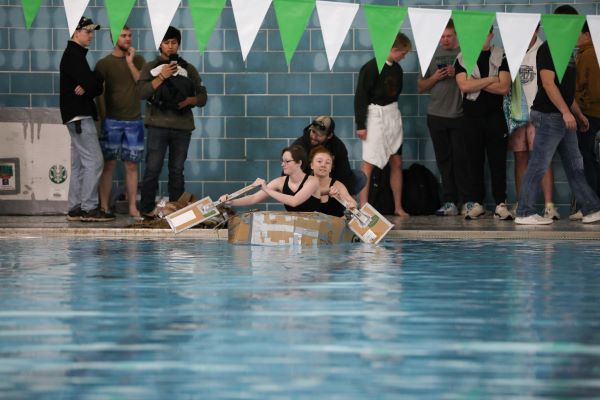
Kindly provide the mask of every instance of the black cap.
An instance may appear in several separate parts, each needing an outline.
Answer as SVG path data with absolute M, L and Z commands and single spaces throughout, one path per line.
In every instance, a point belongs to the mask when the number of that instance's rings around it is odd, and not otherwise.
M 176 28 L 172 26 L 169 26 L 162 40 L 163 42 L 170 39 L 176 39 L 179 45 L 180 43 L 181 45 L 181 32 Z
M 94 23 L 92 19 L 84 16 L 82 16 L 76 28 L 76 30 L 86 29 L 87 30 L 98 30 L 100 29 L 100 25 Z

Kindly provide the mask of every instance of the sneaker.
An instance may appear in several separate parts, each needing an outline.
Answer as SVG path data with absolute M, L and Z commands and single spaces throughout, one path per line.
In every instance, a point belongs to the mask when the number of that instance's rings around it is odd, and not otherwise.
M 569 220 L 574 221 L 578 221 L 583 219 L 583 215 L 581 210 L 575 212 L 569 216 Z
M 442 207 L 438 209 L 435 213 L 435 215 L 440 216 L 454 216 L 458 215 L 458 210 L 455 204 L 451 202 L 447 202 L 442 205 Z
M 513 213 L 513 216 L 517 214 L 518 202 L 515 202 L 511 208 L 510 211 L 512 215 Z
M 560 215 L 557 208 L 554 205 L 554 203 L 547 203 L 543 213 L 544 218 L 549 218 L 554 220 L 558 220 L 560 219 Z
M 543 217 L 537 214 L 535 214 L 525 217 L 517 217 L 515 218 L 515 222 L 516 224 L 527 225 L 546 225 L 551 224 L 555 221 L 552 219 Z
M 80 207 L 76 207 L 74 208 L 68 212 L 67 217 L 66 219 L 69 221 L 81 221 L 81 219 L 83 212 Z
M 115 215 L 105 213 L 105 212 L 98 208 L 93 210 L 87 211 L 82 211 L 81 221 L 88 222 L 104 222 L 111 221 L 115 219 Z
M 510 220 L 514 219 L 512 214 L 505 203 L 501 203 L 496 206 L 494 214 L 494 218 L 497 218 L 501 220 Z
M 582 223 L 586 224 L 593 223 L 599 221 L 600 221 L 600 210 L 586 215 L 582 217 Z
M 483 206 L 476 202 L 469 202 L 465 204 L 465 219 L 478 219 L 478 217 L 484 214 L 485 214 L 485 210 Z

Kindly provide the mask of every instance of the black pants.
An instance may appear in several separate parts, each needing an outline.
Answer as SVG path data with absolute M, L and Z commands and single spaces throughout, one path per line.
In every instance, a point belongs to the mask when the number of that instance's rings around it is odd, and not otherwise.
M 587 182 L 596 194 L 600 196 L 600 164 L 598 161 L 596 154 L 596 133 L 600 131 L 600 118 L 591 117 L 586 115 L 589 121 L 590 127 L 587 132 L 577 132 L 579 149 L 583 158 L 584 166 L 584 171 Z
M 433 145 L 438 169 L 440 171 L 442 182 L 442 196 L 443 202 L 450 202 L 458 204 L 468 201 L 470 180 L 468 176 L 469 172 L 465 135 L 464 122 L 462 117 L 458 118 L 449 118 L 427 115 L 427 122 Z
M 478 202 L 484 205 L 485 195 L 484 175 L 485 159 L 487 157 L 491 180 L 492 194 L 496 205 L 506 201 L 506 165 L 507 143 L 507 125 L 503 114 L 501 110 L 482 116 L 464 116 L 467 145 L 466 147 L 471 179 L 469 201 Z

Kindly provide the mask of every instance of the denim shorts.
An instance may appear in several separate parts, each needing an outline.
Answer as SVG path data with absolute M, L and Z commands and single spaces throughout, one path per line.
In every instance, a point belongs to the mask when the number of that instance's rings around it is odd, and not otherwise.
M 104 122 L 100 142 L 103 155 L 106 161 L 120 159 L 123 161 L 128 161 L 138 163 L 142 161 L 144 153 L 144 127 L 142 119 L 129 121 L 106 118 Z

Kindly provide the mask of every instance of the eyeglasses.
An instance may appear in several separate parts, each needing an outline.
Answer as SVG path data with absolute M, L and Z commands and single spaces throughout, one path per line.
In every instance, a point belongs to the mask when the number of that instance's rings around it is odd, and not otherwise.
M 320 131 L 312 128 L 311 127 L 310 132 L 318 136 L 327 136 L 327 132 L 325 131 Z
M 288 164 L 292 162 L 294 162 L 294 160 L 293 159 L 289 160 L 286 160 L 282 159 L 281 162 L 281 164 Z
M 311 124 L 313 126 L 320 130 L 320 131 L 327 132 L 328 128 L 321 122 L 319 122 L 315 120 L 313 120 Z

